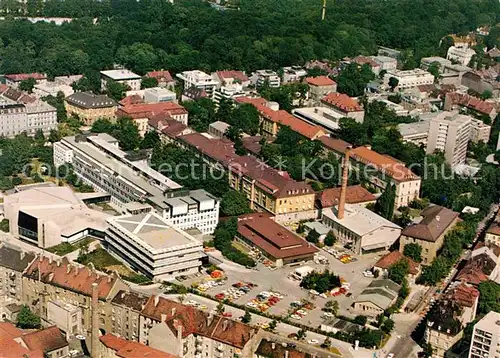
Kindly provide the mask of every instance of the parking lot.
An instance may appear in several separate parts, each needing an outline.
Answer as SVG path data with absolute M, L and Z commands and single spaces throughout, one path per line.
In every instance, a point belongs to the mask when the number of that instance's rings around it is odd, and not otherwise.
M 186 286 L 203 284 L 203 292 L 220 300 L 227 299 L 238 304 L 250 307 L 272 314 L 286 316 L 295 313 L 291 319 L 301 323 L 313 326 L 318 326 L 323 322 L 321 309 L 328 300 L 335 299 L 340 303 L 339 315 L 356 316 L 356 312 L 351 312 L 350 307 L 358 295 L 374 279 L 363 276 L 363 271 L 370 268 L 384 253 L 361 256 L 353 256 L 355 261 L 347 263 L 342 262 L 324 250 L 320 250 L 319 254 L 327 260 L 327 264 L 316 263 L 311 261 L 305 263 L 301 266 L 309 266 L 318 271 L 322 271 L 327 268 L 342 278 L 350 284 L 349 289 L 346 293 L 333 297 L 324 298 L 320 296 L 312 294 L 299 286 L 299 281 L 288 278 L 297 267 L 284 267 L 272 270 L 260 264 L 254 269 L 246 269 L 228 262 L 220 265 L 225 274 L 225 280 L 216 284 L 216 280 L 207 275 L 187 279 L 181 282 Z M 307 307 L 299 307 L 299 302 L 302 306 L 305 302 Z

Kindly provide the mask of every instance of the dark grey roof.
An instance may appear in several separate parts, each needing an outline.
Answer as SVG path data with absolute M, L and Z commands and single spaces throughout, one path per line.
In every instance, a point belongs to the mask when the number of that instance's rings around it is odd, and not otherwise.
M 142 311 L 143 307 L 147 302 L 150 297 L 140 293 L 128 291 L 120 290 L 112 300 L 112 304 L 123 306 L 129 308 L 138 312 Z
M 78 107 L 87 109 L 96 108 L 106 108 L 116 106 L 116 102 L 112 99 L 105 95 L 96 95 L 90 92 L 76 92 L 66 98 L 66 101 L 71 104 Z
M 25 253 L 21 250 L 10 247 L 4 245 L 0 247 L 0 266 L 16 271 L 20 272 L 24 271 L 35 258 L 35 255 L 32 253 Z

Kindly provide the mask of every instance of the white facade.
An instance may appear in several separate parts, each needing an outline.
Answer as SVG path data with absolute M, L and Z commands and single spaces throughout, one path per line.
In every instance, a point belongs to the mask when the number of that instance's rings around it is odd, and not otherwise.
M 456 112 L 442 112 L 430 120 L 429 134 L 426 153 L 431 154 L 437 150 L 444 151 L 446 162 L 453 166 L 464 163 L 466 158 L 468 142 L 471 136 L 471 129 L 472 117 L 459 114 Z
M 26 107 L 22 104 L 2 104 L 0 107 L 0 137 L 4 136 L 7 137 L 13 137 L 23 132 L 27 131 L 27 120 Z
M 500 357 L 500 313 L 492 311 L 489 311 L 474 327 L 470 349 L 468 358 Z
M 108 81 L 112 81 L 124 84 L 130 87 L 130 90 L 140 90 L 141 80 L 140 76 L 128 70 L 124 69 L 119 69 L 115 70 L 108 70 L 100 72 L 101 76 L 101 90 L 106 90 Z
M 73 94 L 74 92 L 73 88 L 69 85 L 56 83 L 57 82 L 50 82 L 48 81 L 44 83 L 36 84 L 33 89 L 33 93 L 40 97 L 51 96 L 56 97 L 59 92 L 64 93 L 64 96 L 67 97 Z
M 303 108 L 297 108 L 292 110 L 292 114 L 297 117 L 309 123 L 315 124 L 320 126 L 330 131 L 336 131 L 339 127 L 339 123 L 340 119 L 346 116 L 330 108 L 326 107 L 305 107 Z
M 301 67 L 297 66 L 291 66 L 289 67 L 283 67 L 283 82 L 284 84 L 294 82 L 298 82 L 304 77 L 307 75 L 307 71 Z
M 109 219 L 106 234 L 106 240 L 112 253 L 124 260 L 131 266 L 156 280 L 162 281 L 175 278 L 176 276 L 196 273 L 201 265 L 201 260 L 204 256 L 202 243 L 187 233 L 174 226 L 157 214 L 153 213 L 144 213 L 136 215 L 126 215 Z
M 448 50 L 447 55 L 447 59 L 449 60 L 456 61 L 461 64 L 467 66 L 468 66 L 472 58 L 472 56 L 476 54 L 475 51 L 467 46 L 451 46 Z
M 475 143 L 477 143 L 481 141 L 485 143 L 488 143 L 490 136 L 491 130 L 491 126 L 490 126 L 486 124 L 482 121 L 478 119 L 472 118 L 471 129 L 471 135 L 470 140 Z
M 180 79 L 184 82 L 184 89 L 186 90 L 192 87 L 202 90 L 204 90 L 209 98 L 213 98 L 214 91 L 219 84 L 219 82 L 213 79 L 211 75 L 205 73 L 199 70 L 194 70 L 190 71 L 185 71 L 177 74 L 176 77 Z
M 375 61 L 380 67 L 380 71 L 385 70 L 385 71 L 389 71 L 396 70 L 397 66 L 397 59 L 395 58 L 390 57 L 386 56 L 371 56 L 371 59 Z
M 171 102 L 176 102 L 176 93 L 165 88 L 157 87 L 153 88 L 149 88 L 145 90 L 144 89 L 143 95 L 144 101 L 147 103 Z
M 401 91 L 415 87 L 421 85 L 426 85 L 434 83 L 434 76 L 428 72 L 424 70 L 420 69 L 416 69 L 412 70 L 391 70 L 387 72 L 384 76 L 384 85 L 389 86 L 389 80 L 392 76 L 398 80 L 398 86 L 395 88 Z
M 420 145 L 427 146 L 428 136 L 429 134 L 430 120 L 422 120 L 422 121 L 411 123 L 403 123 L 398 125 L 398 129 L 402 137 L 403 142 L 408 143 L 412 143 L 419 146 Z
M 56 108 L 40 100 L 26 105 L 27 121 L 27 126 L 26 131 L 28 135 L 34 135 L 37 130 L 41 129 L 45 134 L 49 133 L 53 129 L 57 129 L 57 112 Z
M 263 86 L 266 81 L 268 81 L 270 87 L 276 88 L 281 86 L 281 80 L 279 76 L 275 71 L 269 70 L 257 70 L 254 75 L 256 79 L 255 83 L 257 87 Z

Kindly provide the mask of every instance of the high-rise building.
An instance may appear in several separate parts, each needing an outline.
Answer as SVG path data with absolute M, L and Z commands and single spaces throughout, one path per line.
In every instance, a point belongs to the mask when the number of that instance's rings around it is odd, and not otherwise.
M 479 322 L 475 324 L 473 332 L 469 354 L 468 358 L 483 358 L 487 357 L 494 358 L 500 357 L 500 313 L 493 311 L 491 311 L 483 317 Z
M 466 158 L 467 150 L 467 146 L 471 136 L 471 129 L 472 117 L 460 114 L 457 112 L 443 112 L 432 118 L 430 122 L 429 133 L 426 153 L 431 154 L 438 150 L 443 151 L 447 163 L 453 166 L 464 163 Z

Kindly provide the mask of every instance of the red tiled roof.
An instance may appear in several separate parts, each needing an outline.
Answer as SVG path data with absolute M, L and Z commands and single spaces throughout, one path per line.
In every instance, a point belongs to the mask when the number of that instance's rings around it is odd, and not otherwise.
M 171 82 L 174 81 L 169 71 L 163 71 L 165 70 L 161 71 L 152 71 L 147 73 L 145 77 L 156 78 L 159 82 L 163 81 L 167 82 Z
M 363 111 L 363 109 L 356 100 L 342 93 L 331 93 L 322 98 L 322 102 L 326 104 L 334 107 L 346 113 L 350 112 L 354 112 Z
M 142 97 L 136 94 L 130 96 L 128 96 L 119 101 L 119 105 L 123 106 L 127 106 L 137 104 L 144 103 Z
M 436 90 L 437 89 L 435 85 L 433 84 L 428 84 L 424 85 L 418 85 L 417 87 L 420 92 L 426 93 L 430 93 Z
M 4 84 L 1 84 L 0 82 L 0 94 L 1 94 L 8 90 L 10 87 Z
M 459 281 L 472 284 L 474 285 L 478 285 L 482 282 L 489 281 L 489 276 L 485 274 L 482 270 L 483 264 L 479 261 L 475 260 L 471 260 L 461 269 L 456 277 L 456 280 Z
M 459 215 L 460 214 L 444 207 L 435 205 L 427 208 L 421 212 L 422 220 L 420 223 L 414 224 L 409 226 L 403 230 L 402 235 L 427 241 L 434 242 L 455 222 Z
M 358 56 L 353 59 L 353 61 L 356 63 L 360 65 L 367 64 L 372 68 L 379 67 L 381 66 L 375 61 L 369 57 L 363 56 Z
M 241 215 L 238 220 L 238 232 L 242 237 L 251 242 L 256 246 L 270 255 L 275 258 L 287 258 L 311 256 L 319 250 L 316 247 L 307 242 L 297 235 L 286 229 L 277 223 L 268 215 L 260 213 Z
M 463 307 L 468 307 L 473 308 L 480 294 L 478 290 L 474 287 L 468 286 L 463 283 L 461 283 L 446 294 L 447 298 L 456 302 Z
M 366 189 L 359 185 L 352 186 L 348 186 L 346 192 L 346 203 L 351 204 L 366 203 L 376 201 L 376 197 Z M 326 208 L 331 207 L 338 204 L 340 198 L 341 188 L 337 187 L 338 188 L 329 188 L 317 193 L 316 194 L 316 205 L 321 208 Z
M 4 77 L 15 82 L 26 80 L 32 78 L 36 80 L 40 80 L 45 79 L 48 77 L 44 74 L 38 73 L 25 73 L 23 74 L 10 74 L 4 75 Z
M 305 80 L 307 83 L 308 84 L 314 86 L 331 86 L 336 84 L 336 82 L 328 77 L 326 76 L 319 76 L 317 77 L 306 77 Z
M 352 146 L 351 144 L 347 142 L 337 138 L 335 138 L 328 136 L 321 136 L 321 137 L 317 139 L 323 144 L 323 146 L 336 152 L 341 154 L 345 154 L 346 150 Z
M 124 106 L 118 109 L 117 114 L 119 116 L 127 116 L 131 117 L 135 119 L 140 118 L 149 118 L 157 114 L 162 113 L 167 113 L 171 115 L 180 115 L 188 113 L 186 109 L 182 106 L 178 104 L 171 102 L 162 102 L 158 103 L 149 103 L 133 104 Z
M 454 104 L 467 107 L 471 109 L 475 110 L 481 113 L 489 115 L 495 109 L 495 105 L 491 102 L 487 102 L 472 96 L 455 92 L 446 94 L 446 100 L 450 101 Z
M 304 182 L 298 182 L 290 178 L 286 172 L 281 172 L 269 166 L 252 156 L 240 156 L 235 153 L 234 146 L 232 142 L 226 139 L 210 139 L 198 133 L 194 133 L 177 137 L 182 141 L 190 146 L 197 151 L 217 162 L 236 174 L 246 176 L 256 181 L 256 185 L 267 192 L 275 198 L 295 196 L 312 193 L 311 187 Z
M 500 236 L 500 210 L 499 210 L 494 220 L 489 227 L 486 232 L 490 234 L 496 235 Z
M 237 97 L 235 100 L 236 102 L 241 103 L 251 104 L 257 107 L 261 105 L 262 106 L 266 106 L 267 102 L 264 98 L 260 97 L 251 97 L 244 96 L 240 97 Z
M 152 348 L 135 341 L 129 341 L 116 336 L 112 334 L 107 334 L 99 338 L 102 344 L 107 347 L 115 351 L 116 356 L 124 358 L 176 358 L 177 356 Z
M 385 174 L 400 182 L 421 179 L 409 169 L 401 162 L 390 156 L 380 154 L 364 146 L 361 146 L 350 151 L 350 155 L 353 160 L 360 162 L 366 165 L 370 165 Z
M 236 79 L 237 79 L 241 82 L 245 82 L 250 80 L 249 79 L 245 74 L 244 72 L 240 71 L 231 70 L 229 71 L 217 71 L 217 76 L 222 80 L 231 78 Z
M 45 353 L 51 352 L 58 349 L 62 348 L 68 345 L 68 343 L 57 326 L 53 326 L 48 328 L 23 335 L 22 338 L 28 348 L 33 351 L 41 351 Z
M 16 338 L 21 336 L 23 332 L 10 322 L 0 322 L 0 338 Z
M 413 275 L 418 274 L 418 270 L 419 264 L 409 258 L 405 256 L 399 251 L 392 251 L 386 255 L 381 258 L 373 267 L 379 267 L 383 269 L 389 269 L 393 265 L 401 260 L 406 260 L 409 265 L 409 273 Z
M 256 332 L 256 330 L 250 326 L 246 324 L 223 317 L 217 315 L 213 320 L 205 333 L 202 333 L 204 336 L 240 349 L 243 349 L 246 344 Z
M 257 155 L 259 154 L 261 150 L 262 145 L 261 147 L 260 140 L 264 137 L 258 136 L 248 136 L 250 137 L 245 137 L 241 138 L 242 144 L 245 149 L 252 153 Z
M 169 114 L 165 113 L 160 113 L 149 118 L 148 124 L 158 130 L 163 134 L 171 138 L 175 138 L 183 133 L 189 128 L 182 123 L 171 118 Z
M 0 338 L 0 353 L 2 357 L 9 358 L 44 358 L 44 355 L 42 351 L 33 352 L 24 347 L 12 338 Z M 8 352 L 8 355 L 3 355 L 4 352 Z
M 60 262 L 44 257 L 41 260 L 38 256 L 25 271 L 24 276 L 33 280 L 39 280 L 42 282 L 56 286 L 88 296 L 91 296 L 93 282 L 98 284 L 98 294 L 100 299 L 106 299 L 119 278 L 114 274 L 107 275 L 96 272 L 87 267 L 82 267 L 76 264 L 70 264 L 68 260 L 64 257 Z
M 37 99 L 35 97 L 25 94 L 24 94 L 19 98 L 19 102 L 23 103 L 24 104 L 29 104 L 35 102 Z

